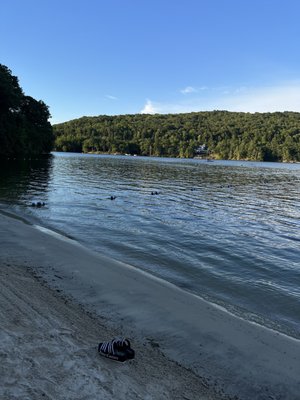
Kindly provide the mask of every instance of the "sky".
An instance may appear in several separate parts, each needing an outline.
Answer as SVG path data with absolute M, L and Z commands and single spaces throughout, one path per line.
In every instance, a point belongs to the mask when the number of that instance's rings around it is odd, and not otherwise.
M 146 113 L 174 113 L 219 110 L 251 112 L 300 111 L 300 0 L 29 0 L 0 0 L 0 63 L 6 65 L 18 79 L 25 94 L 43 101 L 49 106 L 52 124 L 86 116 Z

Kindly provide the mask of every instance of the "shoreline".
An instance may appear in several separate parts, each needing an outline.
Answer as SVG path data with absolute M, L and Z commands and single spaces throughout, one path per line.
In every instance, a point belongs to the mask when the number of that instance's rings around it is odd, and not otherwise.
M 155 155 L 157 156 L 151 155 L 143 155 L 132 153 L 134 154 L 124 153 L 117 153 L 113 152 L 113 153 L 97 151 L 90 151 L 86 152 L 82 151 L 75 152 L 73 151 L 53 150 L 50 154 L 55 153 L 64 153 L 90 155 L 116 156 L 127 157 L 137 157 L 141 158 L 142 157 L 151 159 L 160 158 L 166 158 L 184 160 L 191 160 L 214 161 L 223 161 L 246 162 L 252 163 L 259 162 L 264 163 L 293 164 L 300 164 L 300 161 L 294 160 L 262 160 L 242 158 L 243 159 L 227 158 L 229 159 L 219 158 L 217 154 L 212 154 L 207 157 L 198 156 L 196 155 L 192 157 L 181 157 L 178 155 L 177 157 L 173 156 L 169 157 L 166 155 L 161 156 Z
M 221 310 L 226 313 L 230 314 L 232 316 L 246 321 L 251 324 L 277 332 L 288 338 L 300 340 L 300 331 L 291 328 L 269 319 L 253 314 L 252 312 L 249 318 L 249 312 L 238 307 L 230 306 L 230 307 L 223 303 L 215 299 L 202 296 L 192 291 L 187 290 L 168 281 L 141 268 L 127 264 L 126 265 L 128 267 L 139 273 L 143 274 L 150 279 L 156 279 L 166 285 L 170 285 L 175 290 L 179 290 L 191 296 L 194 296 L 207 303 L 211 306 Z M 38 230 L 59 240 L 65 241 L 79 247 L 100 254 L 96 250 L 81 243 L 74 237 L 56 228 L 47 224 L 41 225 L 39 220 L 35 218 L 28 218 L 28 215 L 24 216 L 23 214 L 16 212 L 16 210 L 10 211 L 6 211 L 8 210 L 0 207 L 0 215 L 2 214 L 10 218 L 15 219 L 33 227 Z M 106 259 L 110 259 L 110 256 L 105 255 Z M 124 265 L 126 264 L 121 262 Z
M 287 398 L 296 400 L 300 389 L 297 372 L 300 366 L 300 341 L 271 330 L 241 319 L 203 300 L 159 279 L 154 279 L 134 268 L 93 252 L 80 245 L 75 247 L 71 240 L 64 241 L 38 230 L 33 226 L 0 214 L 0 234 L 3 240 L 0 245 L 2 265 L 30 265 L 52 290 L 69 298 L 82 305 L 85 310 L 91 312 L 113 329 L 131 338 L 137 343 L 147 343 L 150 350 L 158 346 L 163 358 L 171 360 L 176 365 L 180 364 L 183 371 L 189 369 L 192 375 L 197 377 L 204 397 L 210 395 L 217 388 L 220 394 L 214 393 L 212 399 L 220 397 L 222 393 L 242 399 L 252 399 Z M 161 370 L 162 375 L 167 371 Z

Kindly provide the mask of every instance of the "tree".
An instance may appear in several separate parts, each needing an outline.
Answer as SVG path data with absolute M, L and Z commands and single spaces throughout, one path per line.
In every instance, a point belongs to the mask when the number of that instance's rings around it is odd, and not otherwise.
M 13 76 L 10 70 L 5 66 L 0 63 L 0 156 L 10 157 L 11 156 L 17 157 L 22 155 L 43 154 L 48 153 L 52 150 L 54 139 L 52 127 L 49 121 L 50 115 L 48 107 L 42 100 L 38 101 L 29 96 L 25 96 L 19 84 L 17 77 Z
M 23 96 L 23 92 L 19 85 L 17 77 L 12 75 L 10 70 L 4 65 L 0 64 L 0 115 L 10 112 L 17 112 L 20 106 Z
M 38 101 L 33 98 L 29 96 L 24 96 L 21 107 L 20 115 L 23 120 L 23 126 L 25 126 L 25 131 L 27 134 L 25 143 L 23 143 L 24 147 L 29 154 L 36 153 L 36 149 L 38 149 L 44 153 L 48 153 L 52 150 L 53 142 L 53 137 L 52 128 L 48 120 L 50 116 L 49 110 L 47 105 L 42 101 Z

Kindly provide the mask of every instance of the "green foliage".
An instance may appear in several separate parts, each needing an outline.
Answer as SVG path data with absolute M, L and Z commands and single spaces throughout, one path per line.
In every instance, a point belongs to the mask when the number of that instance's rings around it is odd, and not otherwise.
M 133 115 L 111 116 L 85 117 L 60 124 L 54 125 L 55 143 L 56 150 L 68 151 L 91 152 L 123 153 L 151 156 L 182 157 L 193 157 L 198 146 L 205 144 L 209 149 L 212 156 L 221 159 L 276 161 L 300 161 L 300 113 L 291 112 L 261 113 L 239 113 L 223 111 L 214 111 L 182 114 L 154 115 Z
M 25 96 L 19 85 L 18 78 L 12 75 L 10 70 L 5 66 L 0 63 L 0 157 L 15 157 L 49 153 L 52 150 L 54 138 L 51 124 L 48 120 L 50 116 L 48 108 L 43 101 L 38 101 L 29 96 Z

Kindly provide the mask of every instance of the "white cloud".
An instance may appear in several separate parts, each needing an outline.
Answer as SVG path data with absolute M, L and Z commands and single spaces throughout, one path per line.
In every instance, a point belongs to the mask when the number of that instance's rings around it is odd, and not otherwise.
M 296 82 L 294 83 L 289 83 L 284 85 L 280 85 L 272 87 L 266 87 L 249 89 L 245 89 L 236 93 L 235 95 L 218 101 L 222 106 L 229 110 L 235 111 L 252 112 L 264 112 L 287 111 L 296 111 L 300 112 L 300 82 Z
M 146 104 L 145 104 L 143 109 L 139 112 L 142 114 L 153 114 L 161 112 L 159 110 L 156 105 L 155 106 L 151 100 L 147 99 Z
M 180 90 L 180 93 L 184 94 L 184 95 L 193 93 L 197 93 L 201 91 L 207 90 L 209 88 L 206 86 L 196 87 L 188 86 L 186 87 L 185 88 Z
M 197 92 L 197 89 L 191 86 L 188 86 L 183 89 L 179 91 L 183 94 L 185 94 L 193 93 Z
M 240 86 L 242 87 L 238 87 L 233 91 L 238 94 L 241 93 L 247 92 L 248 88 L 245 86 Z
M 171 113 L 181 113 L 201 111 L 224 110 L 240 112 L 251 112 L 249 113 L 260 112 L 293 111 L 300 112 L 300 81 L 295 82 L 290 82 L 275 86 L 269 86 L 252 88 L 246 87 L 229 88 L 223 91 L 211 89 L 207 89 L 204 95 L 191 98 L 186 98 L 177 102 L 155 102 L 155 106 L 149 99 L 141 113 L 160 113 L 164 114 Z
M 104 96 L 108 99 L 113 100 L 118 100 L 118 98 L 114 96 L 110 95 L 109 95 Z

